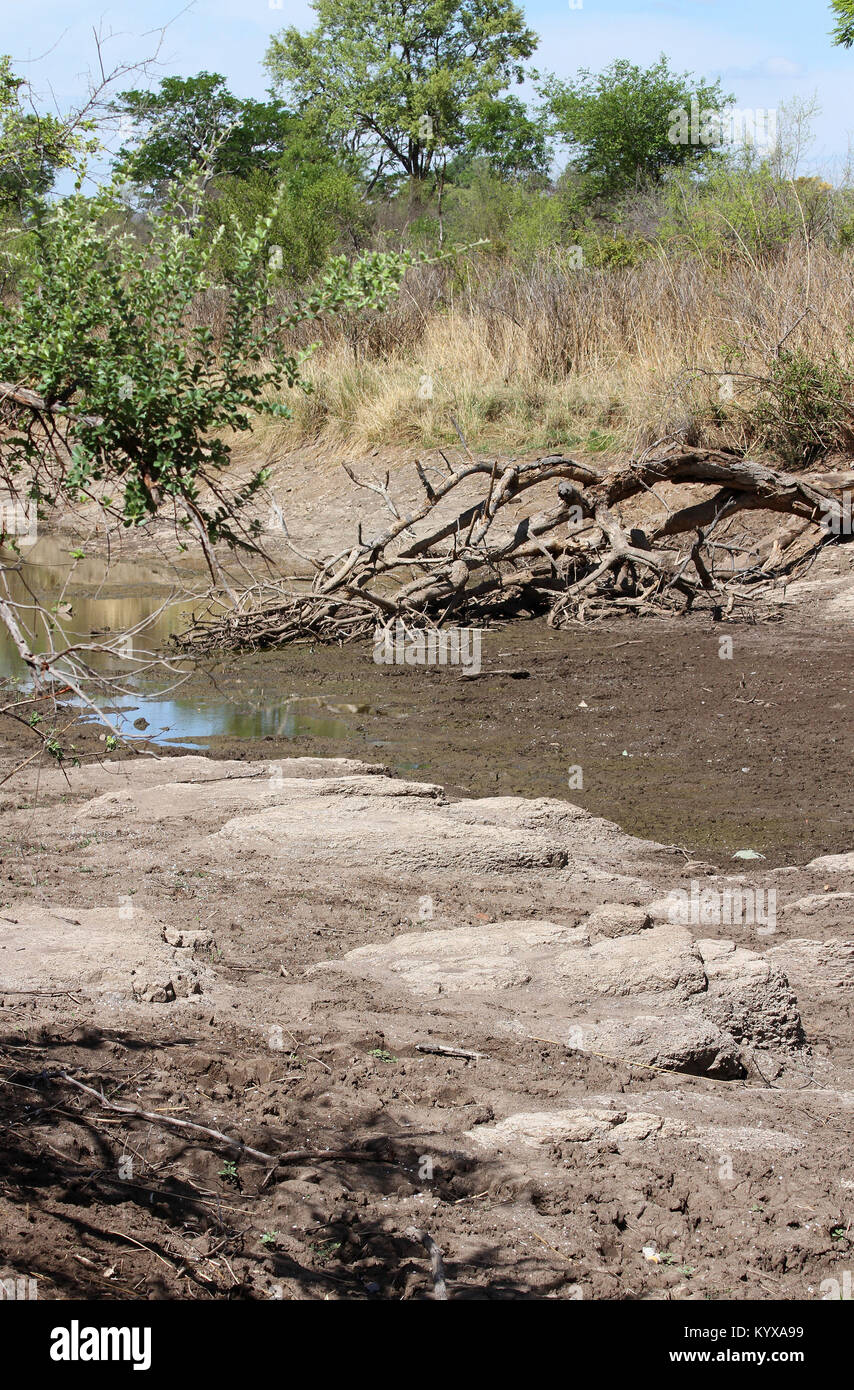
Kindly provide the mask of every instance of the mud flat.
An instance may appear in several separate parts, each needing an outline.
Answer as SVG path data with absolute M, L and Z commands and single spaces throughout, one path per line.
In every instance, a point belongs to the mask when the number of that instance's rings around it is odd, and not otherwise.
M 671 846 L 635 837 L 570 801 L 549 797 L 449 797 L 441 785 L 392 776 L 380 760 L 281 758 L 276 763 L 193 756 L 90 764 L 71 773 L 26 771 L 0 791 L 7 855 L 0 912 L 0 1064 L 2 1079 L 1 1277 L 37 1277 L 43 1298 L 432 1298 L 429 1260 L 414 1231 L 427 1231 L 442 1249 L 451 1298 L 795 1299 L 830 1296 L 851 1263 L 854 945 L 854 853 L 838 852 L 793 867 L 743 860 L 721 872 Z

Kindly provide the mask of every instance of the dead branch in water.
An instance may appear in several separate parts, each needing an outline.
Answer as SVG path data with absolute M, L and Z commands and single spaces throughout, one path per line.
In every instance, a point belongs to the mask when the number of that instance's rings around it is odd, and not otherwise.
M 848 475 L 821 475 L 820 480 L 770 469 L 727 452 L 671 449 L 655 458 L 632 461 L 603 473 L 560 454 L 525 462 L 496 462 L 468 457 L 455 468 L 448 462 L 429 479 L 422 463 L 416 466 L 424 496 L 406 513 L 390 496 L 388 475 L 383 482 L 362 480 L 348 467 L 352 482 L 381 496 L 391 518 L 386 529 L 366 540 L 359 525 L 354 545 L 326 561 L 312 560 L 315 574 L 302 592 L 273 582 L 247 591 L 231 609 L 199 617 L 181 644 L 200 651 L 279 646 L 291 642 L 350 642 L 398 622 L 414 628 L 483 623 L 514 611 L 545 612 L 552 627 L 620 612 L 685 611 L 702 601 L 720 618 L 750 605 L 783 577 L 792 575 L 837 533 L 842 513 L 839 490 Z M 673 511 L 648 531 L 625 521 L 622 509 L 646 493 L 661 503 L 660 485 L 702 487 L 706 494 Z M 784 514 L 786 520 L 767 541 L 752 545 L 736 544 L 729 525 L 738 514 L 757 509 Z M 516 520 L 509 512 L 530 489 L 554 482 L 557 500 L 547 509 Z M 454 507 L 454 492 L 481 491 L 474 501 Z

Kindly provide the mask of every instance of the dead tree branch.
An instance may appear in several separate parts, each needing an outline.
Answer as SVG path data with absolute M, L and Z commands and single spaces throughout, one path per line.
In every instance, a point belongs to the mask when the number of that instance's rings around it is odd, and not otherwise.
M 368 636 L 380 625 L 398 621 L 417 627 L 465 622 L 479 624 L 520 610 L 545 612 L 554 627 L 615 611 L 686 610 L 703 601 L 720 613 L 749 602 L 833 538 L 832 518 L 841 514 L 839 490 L 846 475 L 799 476 L 769 468 L 722 451 L 671 451 L 601 473 L 568 457 L 551 455 L 529 462 L 466 459 L 432 482 L 418 463 L 422 496 L 407 512 L 390 497 L 389 480 L 369 483 L 346 470 L 354 482 L 379 494 L 392 521 L 372 539 L 363 539 L 361 526 L 354 545 L 326 562 L 314 560 L 315 573 L 300 590 L 273 583 L 257 587 L 226 614 L 200 617 L 184 639 L 186 646 L 206 650 L 279 645 L 292 641 L 350 641 Z M 740 513 L 759 510 L 786 515 L 771 539 L 752 548 L 729 546 L 722 537 L 731 519 Z M 542 490 L 555 483 L 556 502 L 519 520 L 509 511 L 534 488 Z M 647 531 L 623 516 L 651 496 L 666 515 Z M 662 501 L 663 487 L 697 487 L 706 494 L 680 505 Z

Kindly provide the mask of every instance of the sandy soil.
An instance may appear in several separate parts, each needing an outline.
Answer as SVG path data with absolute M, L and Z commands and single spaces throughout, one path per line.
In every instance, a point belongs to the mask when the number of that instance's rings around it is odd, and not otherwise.
M 79 724 L 68 732 L 83 766 L 58 770 L 31 763 L 0 788 L 0 1279 L 37 1279 L 40 1299 L 432 1299 L 435 1290 L 424 1232 L 440 1246 L 451 1299 L 823 1299 L 850 1285 L 854 1083 L 851 794 L 848 766 L 854 604 L 848 548 L 837 549 L 752 626 L 649 621 L 555 634 L 536 621 L 486 633 L 482 680 L 461 681 L 458 671 L 376 667 L 365 650 L 268 653 L 198 669 L 186 693 L 252 710 L 311 695 L 336 718 L 333 731 L 215 737 L 201 755 L 105 756 L 102 734 Z M 0 779 L 31 755 L 32 734 L 4 726 Z M 677 894 L 703 907 L 681 919 Z M 722 635 L 733 636 L 732 661 L 719 656 Z
M 451 1298 L 819 1298 L 850 1263 L 853 945 L 850 938 L 853 856 L 774 870 L 764 863 L 728 864 L 726 876 L 557 799 L 448 799 L 436 785 L 389 779 L 376 765 L 306 759 L 260 763 L 193 758 L 88 765 L 68 785 L 60 772 L 24 773 L 4 795 L 5 864 L 0 920 L 3 1102 L 0 1277 L 37 1277 L 40 1298 L 431 1298 L 427 1253 L 413 1231 L 427 1231 L 442 1249 Z M 754 922 L 672 925 L 673 893 L 693 886 L 776 891 L 775 930 Z M 167 1117 L 205 1126 L 268 1155 L 308 1151 L 276 1167 L 218 1139 L 169 1124 Z M 123 1118 L 68 1077 L 150 1118 Z M 440 1045 L 479 1055 L 459 1058 L 418 1049 Z

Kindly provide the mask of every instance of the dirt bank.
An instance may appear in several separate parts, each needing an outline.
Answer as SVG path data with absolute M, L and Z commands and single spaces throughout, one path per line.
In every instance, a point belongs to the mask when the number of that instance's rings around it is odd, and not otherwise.
M 442 782 L 455 795 L 515 794 L 565 797 L 639 835 L 676 843 L 723 866 L 737 849 L 754 848 L 772 864 L 799 863 L 812 856 L 849 848 L 852 803 L 845 730 L 851 724 L 854 627 L 844 615 L 814 623 L 814 607 L 805 603 L 786 612 L 785 622 L 757 626 L 645 621 L 555 634 L 538 621 L 484 634 L 482 649 L 484 678 L 466 681 L 455 668 L 376 666 L 366 645 L 338 650 L 294 648 L 205 665 L 176 693 L 162 719 L 141 703 L 151 737 L 180 740 L 183 727 L 202 731 L 190 740 L 219 757 L 271 759 L 297 754 L 379 758 L 400 773 Z M 0 736 L 7 770 L 36 750 L 31 732 L 5 721 Z M 76 725 L 63 737 L 84 759 L 104 751 L 104 732 Z M 140 748 L 153 747 L 133 725 L 134 709 L 125 724 Z M 732 659 L 720 659 L 720 638 L 732 636 Z M 495 669 L 527 672 L 526 676 L 489 675 Z
M 632 837 L 560 799 L 447 798 L 436 784 L 389 779 L 376 765 L 281 759 L 277 763 L 188 759 L 84 767 L 70 789 L 59 772 L 26 773 L 3 795 L 4 885 L 0 915 L 3 1277 L 36 1277 L 42 1298 L 431 1298 L 429 1262 L 412 1229 L 428 1231 L 443 1249 L 452 1298 L 815 1298 L 850 1264 L 852 1045 L 851 855 L 783 871 L 745 861 L 718 877 L 674 849 Z M 681 921 L 672 904 L 695 889 L 776 894 L 776 914 Z M 76 1080 L 119 1105 L 147 1112 L 148 1118 L 125 1118 L 71 1083 Z M 218 1130 L 219 1138 L 167 1123 L 169 1118 Z M 305 1151 L 276 1168 L 276 1154 Z

